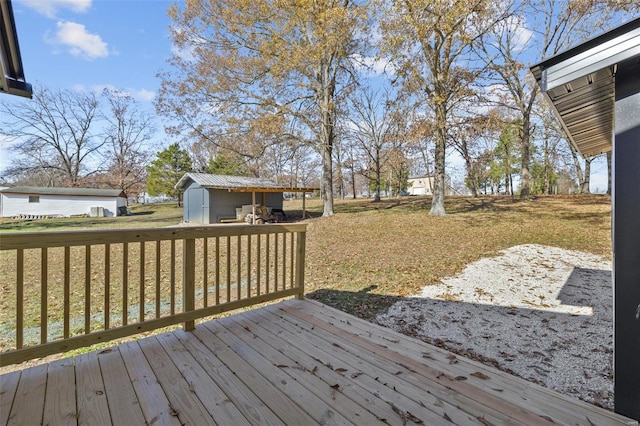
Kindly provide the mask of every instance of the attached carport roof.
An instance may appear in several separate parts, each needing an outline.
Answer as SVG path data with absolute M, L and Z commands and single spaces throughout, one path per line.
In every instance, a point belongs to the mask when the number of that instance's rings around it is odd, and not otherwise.
M 611 150 L 614 120 L 615 84 L 615 76 L 619 66 L 640 61 L 640 17 L 602 35 L 532 66 L 531 70 L 546 97 L 555 109 L 570 141 L 585 158 Z
M 2 71 L 0 74 L 0 93 L 6 93 L 31 98 L 32 94 L 32 85 L 26 82 L 20 53 L 11 0 L 0 0 L 0 60 Z
M 259 178 L 241 176 L 219 175 L 200 173 L 186 173 L 178 182 L 175 186 L 176 189 L 182 189 L 190 179 L 202 187 L 206 188 L 227 190 L 231 192 L 314 192 L 319 188 L 303 187 L 296 187 L 279 185 L 267 180 Z

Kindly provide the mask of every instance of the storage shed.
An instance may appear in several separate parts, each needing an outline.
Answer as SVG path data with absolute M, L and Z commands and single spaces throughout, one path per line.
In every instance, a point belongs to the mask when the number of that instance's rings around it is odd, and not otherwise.
M 640 17 L 630 22 L 533 66 L 531 70 L 542 90 L 559 117 L 570 141 L 585 157 L 612 150 L 613 173 L 612 212 L 614 331 L 614 383 L 615 411 L 640 421 L 640 123 Z
M 9 187 L 0 189 L 0 217 L 35 217 L 56 216 L 65 217 L 84 214 L 94 216 L 119 216 L 119 209 L 126 209 L 127 199 L 125 193 L 121 190 L 82 188 L 36 187 Z
M 283 194 L 287 192 L 314 192 L 317 188 L 294 187 L 279 185 L 265 179 L 240 176 L 218 175 L 199 173 L 187 173 L 180 179 L 175 188 L 183 191 L 183 202 L 184 208 L 183 219 L 185 223 L 212 224 L 228 221 L 242 220 L 242 217 L 259 205 L 263 205 L 271 209 L 282 210 L 283 206 Z

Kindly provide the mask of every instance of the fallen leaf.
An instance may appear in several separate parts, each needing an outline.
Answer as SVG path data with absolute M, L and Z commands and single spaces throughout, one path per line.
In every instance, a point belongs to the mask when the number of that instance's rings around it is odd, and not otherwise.
M 424 422 L 420 419 L 418 418 L 408 411 L 407 411 L 405 415 L 407 420 L 409 420 L 414 423 L 419 424 L 423 424 Z
M 483 373 L 479 371 L 473 373 L 470 375 L 484 380 L 486 380 L 490 378 L 490 377 Z

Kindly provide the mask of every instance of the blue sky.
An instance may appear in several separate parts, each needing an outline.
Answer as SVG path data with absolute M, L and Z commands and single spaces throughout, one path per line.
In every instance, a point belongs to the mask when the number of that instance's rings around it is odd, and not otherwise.
M 155 74 L 167 66 L 166 60 L 172 55 L 172 46 L 169 36 L 169 18 L 166 11 L 173 2 L 169 0 L 13 0 L 12 4 L 26 79 L 36 90 L 40 85 L 58 89 L 93 90 L 100 92 L 107 87 L 112 87 L 128 93 L 136 99 L 141 109 L 154 114 L 153 100 L 160 84 Z M 0 170 L 10 164 L 10 154 L 4 141 L 0 141 Z M 161 123 L 158 119 L 155 140 L 159 142 L 167 140 Z M 22 98 L 11 96 L 3 100 L 11 103 L 30 102 Z
M 27 80 L 35 85 L 41 84 L 58 88 L 94 88 L 102 86 L 114 86 L 128 92 L 141 102 L 150 102 L 159 85 L 156 73 L 165 66 L 166 60 L 171 54 L 171 43 L 168 37 L 169 19 L 166 12 L 172 2 L 164 0 L 14 0 L 13 5 L 20 46 Z

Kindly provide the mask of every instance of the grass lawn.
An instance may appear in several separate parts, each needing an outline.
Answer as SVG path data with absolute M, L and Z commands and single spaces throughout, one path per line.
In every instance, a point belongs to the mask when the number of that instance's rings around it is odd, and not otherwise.
M 533 243 L 589 252 L 610 258 L 611 242 L 610 196 L 559 196 L 539 197 L 526 201 L 512 200 L 508 197 L 483 197 L 479 198 L 455 197 L 446 199 L 447 217 L 429 217 L 430 197 L 406 197 L 374 203 L 370 200 L 336 200 L 336 216 L 321 218 L 322 204 L 319 200 L 307 200 L 307 208 L 313 218 L 307 220 L 306 295 L 365 319 L 370 319 L 401 297 L 415 294 L 425 285 L 437 283 L 441 278 L 458 273 L 469 263 L 515 245 Z M 178 225 L 182 218 L 182 209 L 172 204 L 132 205 L 132 216 L 108 218 L 81 218 L 53 219 L 25 222 L 5 219 L 0 222 L 0 235 L 5 232 L 28 232 L 85 229 L 138 228 Z M 301 200 L 285 201 L 284 210 L 293 217 L 301 217 Z M 13 272 L 1 271 L 0 276 Z
M 307 297 L 313 298 L 365 319 L 372 319 L 378 313 L 384 311 L 400 297 L 416 294 L 425 285 L 437 283 L 440 279 L 461 272 L 468 263 L 496 254 L 499 250 L 521 244 L 533 243 L 598 254 L 611 258 L 611 216 L 610 197 L 598 195 L 584 196 L 559 196 L 537 197 L 527 201 L 512 200 L 508 197 L 484 197 L 476 199 L 464 197 L 446 198 L 447 217 L 429 217 L 430 197 L 404 197 L 399 200 L 385 200 L 379 203 L 356 200 L 336 202 L 336 215 L 329 218 L 317 218 L 321 213 L 321 204 L 307 206 L 317 217 L 308 221 L 306 279 Z

